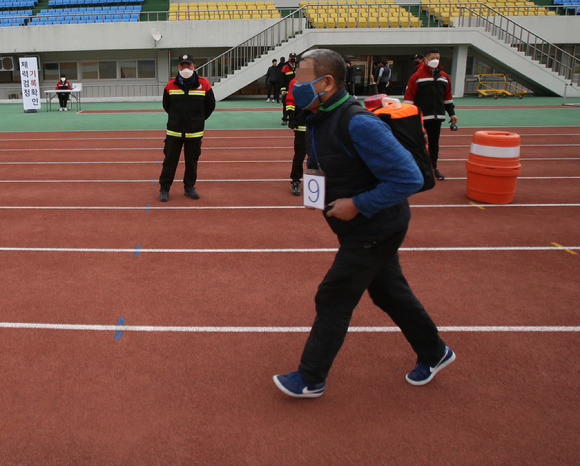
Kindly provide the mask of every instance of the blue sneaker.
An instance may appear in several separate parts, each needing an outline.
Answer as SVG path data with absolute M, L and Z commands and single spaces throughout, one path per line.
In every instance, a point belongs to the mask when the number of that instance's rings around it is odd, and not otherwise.
M 326 383 L 324 382 L 318 384 L 308 385 L 303 379 L 301 374 L 297 371 L 284 375 L 277 375 L 273 376 L 274 382 L 279 389 L 286 394 L 292 397 L 303 398 L 318 398 L 323 394 Z
M 424 385 L 430 382 L 437 372 L 453 362 L 456 357 L 454 352 L 450 348 L 446 346 L 444 355 L 438 363 L 434 366 L 430 366 L 418 361 L 415 369 L 405 376 L 407 382 L 413 385 L 418 386 Z

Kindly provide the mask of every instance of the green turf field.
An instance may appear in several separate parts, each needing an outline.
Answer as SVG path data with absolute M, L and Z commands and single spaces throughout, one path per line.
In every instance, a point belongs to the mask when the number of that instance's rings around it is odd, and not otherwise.
M 0 105 L 0 131 L 67 131 L 90 130 L 134 130 L 139 129 L 164 130 L 167 116 L 162 112 L 139 112 L 138 110 L 161 109 L 161 102 L 102 102 L 96 103 L 82 102 L 82 113 L 76 113 L 76 106 L 73 102 L 73 111 L 65 112 L 56 112 L 57 104 L 52 105 L 52 111 L 48 112 L 44 102 L 40 111 L 33 113 L 25 113 L 21 103 Z M 562 106 L 563 99 L 559 97 L 525 97 L 524 99 L 510 98 L 497 99 L 487 98 L 466 97 L 455 99 L 456 110 L 460 127 L 542 126 L 580 126 L 580 107 Z M 281 127 L 281 109 L 270 103 L 266 103 L 264 98 L 233 98 L 217 103 L 217 111 L 211 116 L 206 125 L 207 129 L 269 129 Z M 92 110 L 104 111 L 133 110 L 138 112 L 126 113 L 84 113 Z M 255 109 L 272 109 L 276 108 L 280 111 L 256 111 Z M 580 103 L 580 99 L 568 99 L 568 103 Z

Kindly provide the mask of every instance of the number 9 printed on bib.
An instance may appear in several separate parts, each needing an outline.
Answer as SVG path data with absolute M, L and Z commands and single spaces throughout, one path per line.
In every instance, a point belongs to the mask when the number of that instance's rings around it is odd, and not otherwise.
M 304 170 L 303 183 L 304 206 L 324 210 L 325 206 L 325 177 L 323 172 L 319 170 Z

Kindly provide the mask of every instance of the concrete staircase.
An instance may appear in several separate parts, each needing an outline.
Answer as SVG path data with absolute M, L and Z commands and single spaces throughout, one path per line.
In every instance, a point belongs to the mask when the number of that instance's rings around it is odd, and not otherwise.
M 266 53 L 224 77 L 213 83 L 214 91 L 217 100 L 222 100 L 264 75 L 273 58 L 287 57 L 291 51 L 299 54 L 313 47 L 326 47 L 341 46 L 345 44 L 374 46 L 386 44 L 423 47 L 426 39 L 426 28 L 416 28 L 384 29 L 304 29 L 294 37 L 275 47 Z M 429 28 L 429 42 L 435 44 L 468 45 L 476 55 L 482 56 L 486 61 L 504 70 L 524 86 L 539 94 L 553 94 L 570 97 L 580 97 L 580 87 L 524 53 L 488 32 L 484 27 L 451 27 L 447 28 Z

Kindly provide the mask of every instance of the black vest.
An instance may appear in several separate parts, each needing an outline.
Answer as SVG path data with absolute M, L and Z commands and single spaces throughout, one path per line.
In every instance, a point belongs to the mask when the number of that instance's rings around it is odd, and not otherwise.
M 351 154 L 344 144 L 342 137 L 337 133 L 342 112 L 351 105 L 358 105 L 357 100 L 351 97 L 343 101 L 347 92 L 342 88 L 330 98 L 316 114 L 310 114 L 307 119 L 306 145 L 310 168 L 321 168 L 325 174 L 326 182 L 326 205 L 339 198 L 349 198 L 372 189 L 377 185 L 378 181 L 358 154 Z M 407 200 L 396 206 L 386 208 L 369 218 L 360 214 L 350 221 L 345 221 L 324 215 L 328 223 L 341 242 L 350 240 L 367 242 L 384 239 L 401 230 L 407 228 L 410 217 L 410 212 Z M 342 102 L 338 106 L 334 107 L 338 102 Z

